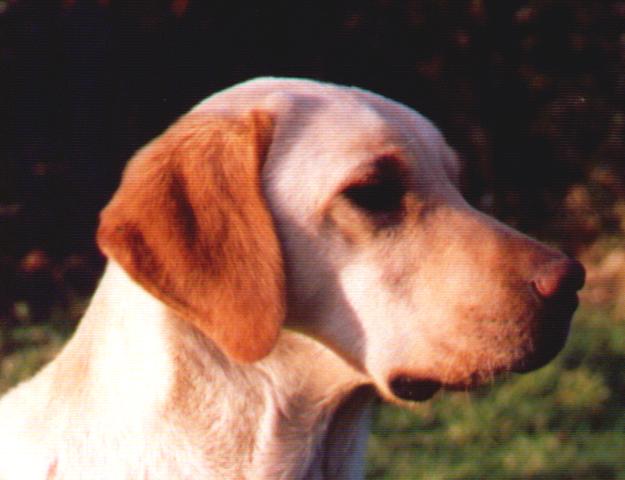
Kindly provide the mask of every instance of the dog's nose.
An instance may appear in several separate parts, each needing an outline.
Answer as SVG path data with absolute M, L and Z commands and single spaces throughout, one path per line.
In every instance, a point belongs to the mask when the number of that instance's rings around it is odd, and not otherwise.
M 532 284 L 538 294 L 544 299 L 549 299 L 561 294 L 573 294 L 584 286 L 585 278 L 585 270 L 581 263 L 576 260 L 568 258 L 564 258 L 550 263 L 533 279 Z

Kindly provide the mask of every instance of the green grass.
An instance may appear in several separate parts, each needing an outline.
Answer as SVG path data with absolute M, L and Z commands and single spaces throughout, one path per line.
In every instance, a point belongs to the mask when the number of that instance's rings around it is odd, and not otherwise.
M 581 310 L 576 318 L 571 336 L 565 351 L 553 362 L 537 372 L 505 378 L 488 387 L 469 393 L 442 393 L 429 402 L 418 405 L 411 411 L 388 405 L 377 408 L 370 438 L 367 479 L 520 479 L 625 479 L 625 319 L 607 310 Z M 68 323 L 59 319 L 63 312 L 57 312 L 46 326 L 22 326 L 1 332 L 0 345 L 4 344 L 6 353 L 0 360 L 0 392 L 30 375 L 55 354 L 68 334 Z M 78 318 L 83 305 L 79 304 L 68 316 Z

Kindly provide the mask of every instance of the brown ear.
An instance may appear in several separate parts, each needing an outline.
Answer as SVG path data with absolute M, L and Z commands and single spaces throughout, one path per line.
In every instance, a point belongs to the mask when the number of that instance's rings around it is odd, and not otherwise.
M 118 262 L 130 276 L 148 291 L 191 322 L 218 345 L 229 357 L 242 362 L 254 361 L 268 354 L 278 337 L 285 310 L 283 268 L 279 242 L 261 191 L 260 172 L 271 139 L 272 123 L 270 116 L 262 112 L 254 112 L 242 118 L 220 118 L 204 113 L 192 112 L 177 122 L 161 136 L 138 152 L 127 167 L 120 187 L 102 214 L 97 239 L 102 252 Z

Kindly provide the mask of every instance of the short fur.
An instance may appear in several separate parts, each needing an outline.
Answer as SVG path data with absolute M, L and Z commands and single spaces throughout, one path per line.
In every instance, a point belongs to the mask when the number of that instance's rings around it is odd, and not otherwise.
M 272 132 L 271 118 L 267 114 L 252 112 L 243 118 L 233 119 L 197 113 L 186 116 L 137 154 L 126 170 L 122 183 L 111 202 L 102 213 L 97 242 L 104 253 L 118 262 L 131 277 L 156 297 L 193 322 L 196 327 L 219 344 L 231 358 L 243 361 L 254 361 L 267 355 L 275 343 L 284 317 L 284 285 L 282 259 L 272 220 L 266 207 L 258 180 L 268 148 Z
M 377 396 L 404 406 L 411 400 L 426 400 L 440 388 L 468 388 L 489 381 L 497 372 L 535 369 L 553 357 L 564 343 L 584 272 L 576 262 L 470 208 L 457 191 L 458 160 L 435 127 L 419 114 L 386 98 L 357 89 L 294 79 L 255 79 L 210 97 L 138 153 L 128 165 L 119 189 L 102 214 L 97 242 L 110 261 L 79 328 L 56 359 L 33 378 L 13 389 L 0 402 L 0 480 L 49 479 L 362 479 L 370 405 Z

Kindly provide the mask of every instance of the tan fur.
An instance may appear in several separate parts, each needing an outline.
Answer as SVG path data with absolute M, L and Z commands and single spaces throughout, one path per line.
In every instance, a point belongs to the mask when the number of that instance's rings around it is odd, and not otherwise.
M 219 345 L 234 359 L 245 362 L 255 361 L 264 356 L 274 347 L 284 317 L 283 272 L 281 254 L 272 221 L 261 195 L 259 177 L 272 133 L 271 117 L 264 112 L 255 112 L 243 118 L 225 118 L 199 113 L 185 116 L 160 137 L 142 150 L 128 166 L 121 185 L 111 202 L 102 212 L 98 238 L 99 247 L 110 257 L 118 261 L 134 279 L 155 296 L 179 312 Z

